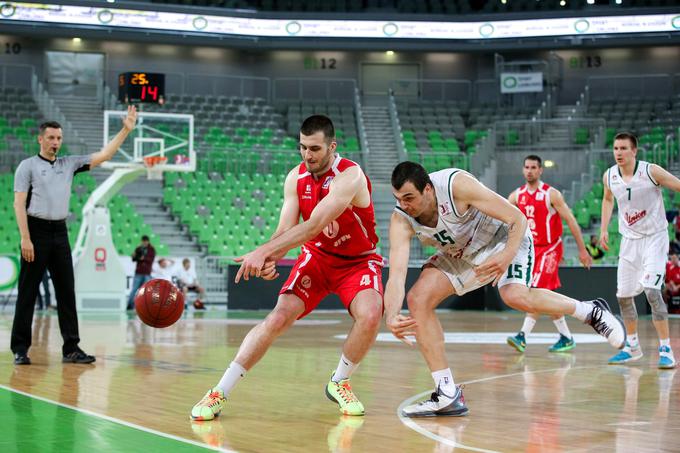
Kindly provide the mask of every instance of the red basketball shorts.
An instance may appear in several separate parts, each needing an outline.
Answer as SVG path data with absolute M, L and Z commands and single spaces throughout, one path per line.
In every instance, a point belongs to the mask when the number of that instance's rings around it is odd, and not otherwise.
M 331 293 L 338 295 L 344 306 L 349 310 L 350 305 L 359 292 L 371 289 L 383 295 L 382 275 L 383 261 L 381 255 L 373 254 L 359 257 L 355 259 L 345 259 L 315 251 L 303 247 L 302 252 L 288 277 L 279 294 L 293 293 L 305 303 L 305 311 L 299 318 L 304 317 L 317 307 L 321 300 Z
M 562 259 L 563 253 L 563 245 L 561 240 L 558 243 L 547 246 L 535 246 L 535 261 L 533 273 L 532 287 L 542 288 L 552 290 L 559 288 L 561 284 L 558 273 L 559 265 Z

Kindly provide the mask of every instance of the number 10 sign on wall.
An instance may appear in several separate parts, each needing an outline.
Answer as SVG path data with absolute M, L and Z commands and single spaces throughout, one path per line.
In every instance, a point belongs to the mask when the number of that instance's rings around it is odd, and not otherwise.
M 132 103 L 153 103 L 164 104 L 165 100 L 165 74 L 140 72 L 127 72 L 119 75 L 118 80 L 119 84 L 118 98 L 120 102 L 125 104 Z

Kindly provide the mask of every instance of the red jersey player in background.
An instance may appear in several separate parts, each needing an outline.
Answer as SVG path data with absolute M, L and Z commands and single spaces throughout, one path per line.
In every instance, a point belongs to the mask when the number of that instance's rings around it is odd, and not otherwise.
M 561 286 L 558 273 L 558 268 L 563 256 L 562 231 L 562 219 L 565 220 L 575 239 L 579 250 L 579 259 L 584 267 L 590 268 L 593 260 L 587 250 L 578 224 L 562 195 L 559 191 L 540 180 L 543 170 L 541 157 L 529 154 L 524 160 L 523 173 L 526 183 L 511 193 L 508 199 L 512 204 L 518 207 L 527 218 L 528 226 L 532 233 L 535 247 L 535 257 L 532 287 L 554 290 Z M 549 348 L 549 352 L 562 352 L 574 349 L 575 343 L 563 315 L 552 318 L 560 334 L 558 341 Z M 524 352 L 526 345 L 526 338 L 531 332 L 539 316 L 538 314 L 527 313 L 522 328 L 517 335 L 507 338 L 507 343 L 520 352 Z
M 343 346 L 342 356 L 326 387 L 326 396 L 337 404 L 344 415 L 364 415 L 364 407 L 351 390 L 349 377 L 374 342 L 380 326 L 383 310 L 382 257 L 376 253 L 377 240 L 370 182 L 357 164 L 336 154 L 335 130 L 330 119 L 319 114 L 306 118 L 301 127 L 299 147 L 303 162 L 288 173 L 284 186 L 284 198 L 278 227 L 271 240 L 237 260 L 242 263 L 235 280 L 259 277 L 270 280 L 277 277 L 275 263 L 291 249 L 303 244 L 302 252 L 281 290 L 276 306 L 265 319 L 251 330 L 243 341 L 236 356 L 220 381 L 193 409 L 191 415 L 194 420 L 210 420 L 219 414 L 229 393 L 240 380 L 264 355 L 273 342 L 297 320 L 307 315 L 330 293 L 337 294 L 355 321 Z

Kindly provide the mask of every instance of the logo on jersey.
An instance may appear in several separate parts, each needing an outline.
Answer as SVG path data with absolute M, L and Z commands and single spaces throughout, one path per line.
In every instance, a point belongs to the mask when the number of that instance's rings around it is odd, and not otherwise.
M 335 220 L 334 220 L 326 226 L 323 231 L 324 234 L 330 239 L 334 239 L 339 233 L 339 223 Z
M 537 193 L 536 195 L 536 199 L 537 201 L 541 201 L 544 200 L 545 196 L 545 194 L 541 193 Z
M 307 275 L 305 275 L 301 280 L 301 286 L 306 289 L 308 289 L 310 288 L 312 284 L 311 277 L 310 277 Z
M 333 179 L 333 176 L 327 176 L 322 186 L 322 189 L 328 189 Z
M 452 209 L 450 204 L 447 200 L 445 203 L 440 205 L 441 216 L 442 215 L 448 215 L 452 213 Z
M 631 226 L 636 223 L 642 219 L 646 216 L 647 212 L 646 210 L 642 210 L 644 211 L 640 211 L 632 213 L 625 213 L 625 217 L 626 223 L 630 226 Z

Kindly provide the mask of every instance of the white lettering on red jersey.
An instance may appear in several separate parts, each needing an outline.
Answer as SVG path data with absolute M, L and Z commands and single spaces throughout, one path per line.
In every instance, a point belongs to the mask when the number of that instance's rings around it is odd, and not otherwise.
M 376 226 L 374 207 L 372 201 L 367 207 L 361 208 L 350 206 L 337 218 L 324 228 L 322 232 L 305 244 L 307 248 L 345 257 L 352 258 L 371 254 L 376 252 L 378 237 L 375 230 Z M 309 171 L 308 173 L 305 163 L 301 163 L 298 168 L 297 190 L 299 203 L 300 213 L 304 222 L 309 219 L 313 210 L 324 197 L 328 195 L 333 178 L 349 167 L 358 166 L 358 164 L 350 160 L 342 158 L 337 153 L 332 166 L 326 173 L 315 179 Z M 366 177 L 369 193 L 371 193 L 371 181 Z
M 520 187 L 517 192 L 517 205 L 527 219 L 528 226 L 532 233 L 535 246 L 543 246 L 552 245 L 560 241 L 563 231 L 562 220 L 558 212 L 552 207 L 550 197 L 550 185 L 539 181 L 539 186 L 535 191 L 531 192 L 526 184 Z

